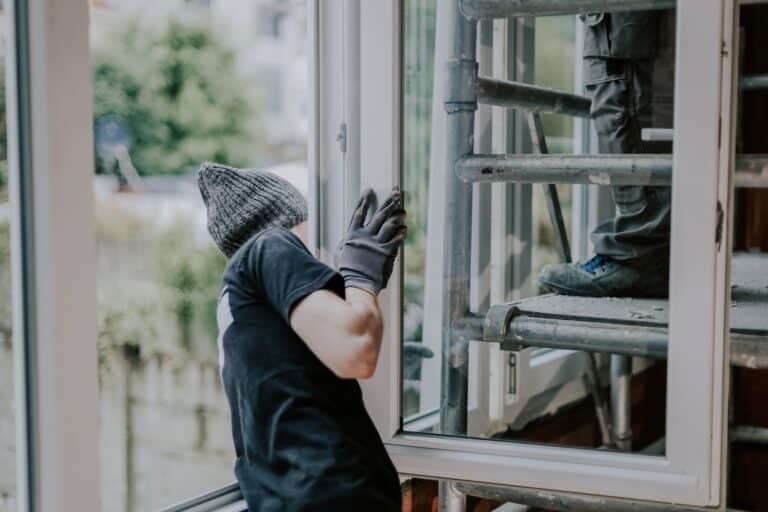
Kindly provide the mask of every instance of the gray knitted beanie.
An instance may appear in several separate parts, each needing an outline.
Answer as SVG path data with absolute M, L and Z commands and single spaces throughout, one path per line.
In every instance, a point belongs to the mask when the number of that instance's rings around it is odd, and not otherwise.
M 307 203 L 299 191 L 287 181 L 268 171 L 249 169 L 239 169 L 208 162 L 202 165 L 198 174 L 198 185 L 207 210 L 207 219 L 208 231 L 217 245 L 227 257 L 231 257 L 241 245 L 254 235 L 270 227 L 282 227 L 289 229 L 307 220 L 308 216 Z

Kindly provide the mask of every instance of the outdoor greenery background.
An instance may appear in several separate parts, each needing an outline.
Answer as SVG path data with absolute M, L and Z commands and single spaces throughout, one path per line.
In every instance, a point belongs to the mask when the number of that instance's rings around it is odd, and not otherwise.
M 267 159 L 268 147 L 262 142 L 259 109 L 259 99 L 236 69 L 234 53 L 216 33 L 203 26 L 171 19 L 167 25 L 145 29 L 136 22 L 128 23 L 93 51 L 94 101 L 94 120 L 106 116 L 120 116 L 128 125 L 131 139 L 130 155 L 139 175 L 184 175 L 194 171 L 201 162 L 208 160 L 224 162 L 237 166 L 257 165 Z M 109 256 L 110 252 L 124 251 L 134 241 L 134 257 L 148 261 L 143 279 L 104 279 L 100 292 L 100 338 L 105 346 L 124 344 L 135 346 L 139 351 L 198 352 L 211 356 L 217 333 L 215 310 L 221 276 L 226 260 L 212 243 L 197 242 L 192 221 L 178 220 L 173 226 L 159 229 L 148 219 L 130 215 L 127 211 L 102 205 L 97 211 L 99 254 Z M 113 172 L 96 153 L 97 173 Z M 167 318 L 176 320 L 170 326 Z
M 94 121 L 105 115 L 117 115 L 126 120 L 131 136 L 130 155 L 140 175 L 184 175 L 194 171 L 203 160 L 215 160 L 238 165 L 250 165 L 264 157 L 265 147 L 259 144 L 258 99 L 235 69 L 233 52 L 211 31 L 201 26 L 171 20 L 166 26 L 145 28 L 133 22 L 127 24 L 93 52 Z M 193 234 L 192 220 L 180 220 L 170 227 L 158 228 L 152 220 L 109 205 L 96 202 L 98 257 L 142 260 L 142 275 L 110 275 L 108 267 L 99 280 L 99 326 L 102 346 L 127 345 L 146 351 L 188 351 L 201 347 L 200 337 L 214 348 L 216 336 L 215 308 L 220 279 L 226 260 L 212 243 L 201 244 Z M 9 232 L 7 219 L 0 222 L 0 330 L 10 332 Z M 6 198 L 7 168 L 5 123 L 0 123 L 0 189 Z M 109 174 L 115 172 L 96 156 L 96 173 Z M 0 117 L 5 118 L 4 80 L 0 80 Z
M 249 164 L 255 156 L 263 154 L 265 148 L 261 141 L 255 97 L 248 92 L 254 89 L 237 73 L 234 63 L 235 55 L 214 32 L 201 26 L 173 20 L 166 25 L 156 28 L 143 28 L 135 21 L 127 23 L 109 37 L 104 44 L 93 51 L 94 119 L 98 120 L 103 116 L 118 116 L 126 121 L 132 140 L 129 153 L 140 175 L 185 173 L 207 160 L 224 162 L 238 166 Z M 97 172 L 105 172 L 104 163 L 97 158 Z

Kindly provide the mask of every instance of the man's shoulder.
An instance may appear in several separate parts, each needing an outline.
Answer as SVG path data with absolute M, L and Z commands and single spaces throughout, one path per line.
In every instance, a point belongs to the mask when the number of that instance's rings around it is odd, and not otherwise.
M 238 252 L 247 253 L 256 249 L 260 249 L 266 247 L 283 247 L 299 249 L 305 249 L 300 239 L 291 231 L 281 227 L 271 227 L 256 234 L 249 239 Z
M 304 253 L 308 252 L 299 238 L 293 233 L 285 228 L 277 227 L 273 227 L 260 232 L 254 235 L 243 244 L 233 256 L 230 261 L 230 265 L 236 268 L 242 265 L 243 261 L 252 260 L 255 256 L 259 256 L 266 251 L 270 255 L 281 254 L 285 256 L 295 252 Z

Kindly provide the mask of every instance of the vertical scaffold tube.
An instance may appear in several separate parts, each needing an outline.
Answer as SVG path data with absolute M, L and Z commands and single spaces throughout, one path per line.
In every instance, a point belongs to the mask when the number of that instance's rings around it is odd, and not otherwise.
M 446 167 L 438 171 L 446 173 L 447 182 L 445 208 L 446 220 L 449 224 L 443 241 L 444 261 L 442 278 L 446 296 L 443 303 L 442 330 L 441 408 L 440 412 L 441 432 L 448 435 L 463 435 L 467 433 L 468 355 L 468 343 L 453 329 L 453 322 L 467 315 L 469 307 L 470 275 L 470 256 L 472 197 L 472 187 L 459 180 L 454 171 L 457 159 L 473 153 L 474 116 L 477 105 L 477 94 L 475 88 L 476 64 L 476 43 L 477 23 L 469 21 L 459 12 L 458 0 L 452 0 L 447 10 L 445 20 L 451 49 L 446 60 L 442 65 L 446 66 L 445 108 L 446 112 L 445 135 Z
M 616 446 L 619 450 L 630 451 L 632 447 L 631 406 L 631 392 L 632 358 L 628 356 L 620 355 L 611 355 L 611 396 L 613 416 L 614 440 Z

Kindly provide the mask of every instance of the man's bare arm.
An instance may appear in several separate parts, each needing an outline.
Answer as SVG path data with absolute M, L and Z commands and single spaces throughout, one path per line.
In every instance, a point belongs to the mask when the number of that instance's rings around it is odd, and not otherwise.
M 344 378 L 369 378 L 375 372 L 381 345 L 383 325 L 376 297 L 389 281 L 398 250 L 406 236 L 405 213 L 401 205 L 401 193 L 396 189 L 379 209 L 373 214 L 368 222 L 369 210 L 375 210 L 376 196 L 370 188 L 364 192 L 353 214 L 346 234 L 340 245 L 335 258 L 338 271 L 344 279 L 346 289 L 345 300 L 326 290 L 317 291 L 307 296 L 293 308 L 290 318 L 291 326 L 321 361 L 338 376 Z
M 340 378 L 369 378 L 375 372 L 381 345 L 383 326 L 380 310 L 375 296 L 365 291 L 349 286 L 346 290 L 346 301 L 328 290 L 320 290 L 312 293 L 299 302 L 293 309 L 290 316 L 291 326 L 318 358 Z

